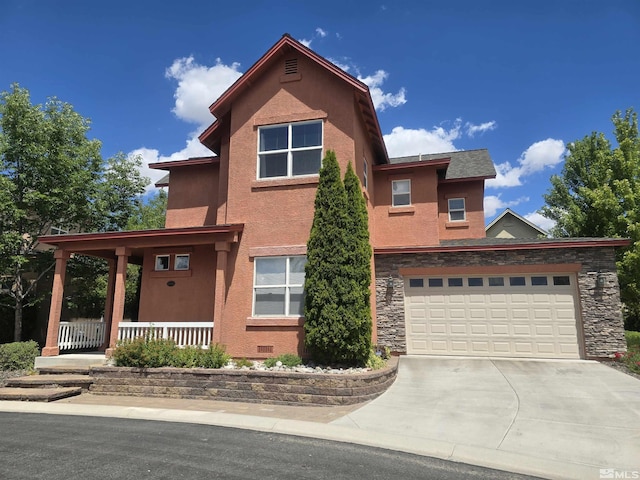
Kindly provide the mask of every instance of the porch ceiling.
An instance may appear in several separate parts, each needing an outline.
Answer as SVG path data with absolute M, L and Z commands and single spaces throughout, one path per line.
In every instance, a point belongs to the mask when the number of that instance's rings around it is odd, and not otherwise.
M 130 250 L 129 263 L 142 263 L 145 249 L 154 248 L 204 245 L 219 242 L 237 242 L 240 234 L 244 228 L 244 224 L 230 224 L 226 225 L 131 231 L 55 235 L 43 236 L 38 239 L 40 243 L 46 244 L 71 253 L 87 255 L 109 259 L 116 259 L 116 248 L 126 248 Z

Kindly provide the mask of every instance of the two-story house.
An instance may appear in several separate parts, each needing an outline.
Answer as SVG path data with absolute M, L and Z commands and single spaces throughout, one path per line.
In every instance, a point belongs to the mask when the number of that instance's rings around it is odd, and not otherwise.
M 335 151 L 343 173 L 349 161 L 353 163 L 367 201 L 374 266 L 372 295 L 374 341 L 398 353 L 561 358 L 604 357 L 624 349 L 623 323 L 614 255 L 615 247 L 628 244 L 622 239 L 486 239 L 483 209 L 484 181 L 495 176 L 494 165 L 486 149 L 394 158 L 388 156 L 368 86 L 286 34 L 209 108 L 216 121 L 200 135 L 200 142 L 211 150 L 212 156 L 150 165 L 170 173 L 162 182 L 169 190 L 165 229 L 157 230 L 59 235 L 40 239 L 58 248 L 45 356 L 59 354 L 57 340 L 67 260 L 70 254 L 94 255 L 109 260 L 110 272 L 105 314 L 108 324 L 108 346 L 113 348 L 122 327 L 126 268 L 128 262 L 142 265 L 139 322 L 202 322 L 212 327 L 212 341 L 223 344 L 234 357 L 262 358 L 289 352 L 304 354 L 303 321 L 305 252 L 312 221 L 319 169 L 326 149 Z

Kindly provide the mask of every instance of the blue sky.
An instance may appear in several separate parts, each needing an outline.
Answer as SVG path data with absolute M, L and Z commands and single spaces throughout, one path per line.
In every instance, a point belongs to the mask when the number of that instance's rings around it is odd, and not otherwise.
M 0 23 L 0 90 L 8 90 L 13 81 L 30 90 L 33 103 L 42 103 L 51 95 L 72 104 L 79 113 L 93 120 L 90 136 L 101 139 L 105 158 L 119 151 L 141 154 L 147 162 L 172 160 L 207 154 L 195 138 L 213 119 L 206 108 L 286 32 L 369 84 L 389 153 L 394 156 L 487 147 L 499 171 L 498 179 L 487 183 L 485 206 L 488 221 L 508 206 L 545 228 L 550 226 L 535 213 L 544 203 L 542 195 L 549 187 L 549 176 L 561 171 L 566 144 L 599 130 L 611 137 L 611 116 L 617 109 L 640 108 L 640 55 L 640 0 L 430 1 L 249 1 L 171 1 L 2 0 Z M 159 173 L 145 169 L 145 173 L 157 178 Z

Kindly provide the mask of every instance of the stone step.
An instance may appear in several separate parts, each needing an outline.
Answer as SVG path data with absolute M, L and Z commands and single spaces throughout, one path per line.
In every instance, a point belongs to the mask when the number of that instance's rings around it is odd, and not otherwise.
M 65 375 L 69 374 L 80 375 L 89 375 L 90 371 L 90 366 L 49 366 L 47 367 L 41 367 L 37 369 L 40 375 Z
M 25 388 L 34 388 L 53 387 L 57 386 L 62 387 L 78 387 L 87 391 L 93 382 L 93 378 L 87 375 L 69 374 L 45 374 L 43 375 L 34 375 L 10 378 L 6 380 L 6 387 Z
M 50 388 L 20 388 L 4 387 L 0 389 L 0 400 L 24 401 L 43 402 L 50 402 L 73 396 L 82 394 L 82 388 L 78 387 Z

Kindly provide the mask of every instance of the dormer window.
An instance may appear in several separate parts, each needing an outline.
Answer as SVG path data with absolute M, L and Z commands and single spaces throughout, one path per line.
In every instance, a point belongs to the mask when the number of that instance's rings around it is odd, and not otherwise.
M 312 121 L 260 127 L 258 133 L 258 179 L 312 175 L 317 175 L 321 167 L 322 145 L 322 121 Z

